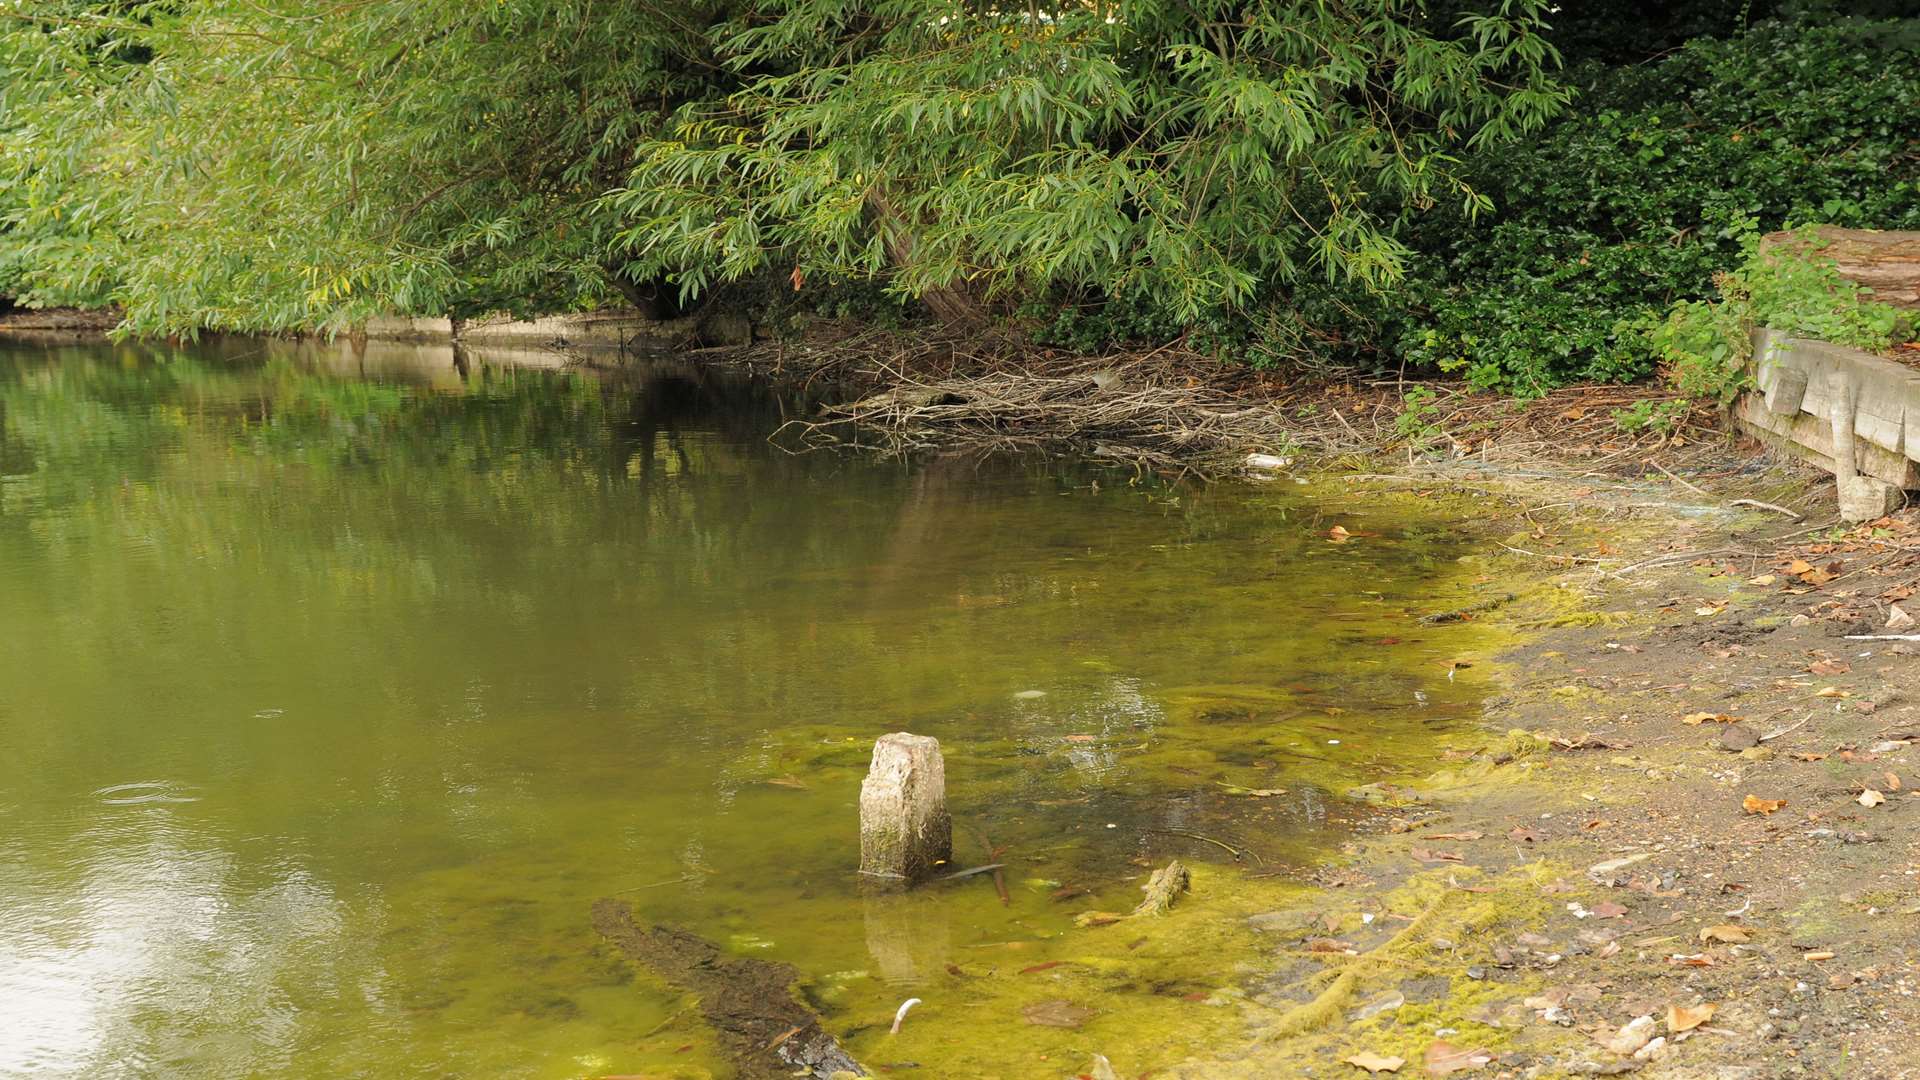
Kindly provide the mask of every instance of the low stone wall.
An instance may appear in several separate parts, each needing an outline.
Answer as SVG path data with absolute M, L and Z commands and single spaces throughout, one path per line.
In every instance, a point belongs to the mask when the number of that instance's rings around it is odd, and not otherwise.
M 1896 505 L 1902 490 L 1920 489 L 1920 369 L 1863 351 L 1816 340 L 1790 337 L 1775 330 L 1755 332 L 1752 371 L 1758 390 L 1743 394 L 1734 406 L 1734 418 L 1741 427 L 1775 447 L 1808 459 L 1834 472 L 1842 482 L 1843 514 L 1856 521 L 1880 515 L 1879 504 Z M 1857 473 L 1883 485 L 1886 491 L 1875 495 L 1855 484 L 1859 498 L 1849 505 L 1846 480 Z
M 638 344 L 658 347 L 688 333 L 684 320 L 662 322 L 630 309 L 611 309 L 602 311 L 551 316 L 525 320 L 497 317 L 466 321 L 457 335 L 462 342 L 621 348 Z M 420 342 L 446 342 L 455 336 L 453 324 L 449 318 L 396 318 L 371 319 L 364 328 L 369 339 Z

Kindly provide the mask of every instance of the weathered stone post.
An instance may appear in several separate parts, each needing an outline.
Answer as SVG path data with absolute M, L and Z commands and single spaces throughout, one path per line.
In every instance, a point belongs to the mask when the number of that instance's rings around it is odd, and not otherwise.
M 943 759 L 937 738 L 895 732 L 877 739 L 868 775 L 862 783 L 860 803 L 861 847 L 860 873 L 876 878 L 896 880 L 910 884 L 922 881 L 952 857 L 951 821 L 946 805 Z

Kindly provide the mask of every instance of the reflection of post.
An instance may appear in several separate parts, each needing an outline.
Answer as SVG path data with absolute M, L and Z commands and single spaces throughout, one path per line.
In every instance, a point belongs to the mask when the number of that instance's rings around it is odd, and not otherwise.
M 923 880 L 951 857 L 951 821 L 946 805 L 943 761 L 937 738 L 895 732 L 876 740 L 869 772 L 862 785 L 860 803 L 861 845 L 860 873 L 882 879 L 897 879 L 909 884 Z
M 865 942 L 881 979 L 891 985 L 921 985 L 943 973 L 952 953 L 947 903 L 934 895 L 869 890 L 864 898 Z

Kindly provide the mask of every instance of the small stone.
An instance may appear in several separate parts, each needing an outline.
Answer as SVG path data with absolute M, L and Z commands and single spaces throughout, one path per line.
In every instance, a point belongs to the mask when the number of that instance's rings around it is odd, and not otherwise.
M 1915 618 L 1904 610 L 1897 604 L 1891 604 L 1889 608 L 1889 613 L 1885 628 L 1890 631 L 1898 632 L 1907 630 L 1913 627 L 1916 622 Z
M 1757 746 L 1759 742 L 1758 736 L 1751 730 L 1743 726 L 1737 724 L 1725 726 L 1718 738 L 1718 745 L 1723 749 L 1737 752 Z
M 1773 760 L 1776 756 L 1776 752 L 1772 748 L 1763 746 L 1754 746 L 1742 751 L 1740 757 L 1746 761 L 1761 762 Z
M 1386 1012 L 1390 1012 L 1399 1008 L 1406 1003 L 1404 995 L 1397 991 L 1391 991 L 1362 1005 L 1351 1013 L 1350 1017 L 1353 1022 L 1361 1022 Z
M 1614 873 L 1651 857 L 1647 852 L 1610 860 L 1588 867 L 1587 874 L 1589 878 L 1599 884 L 1610 886 L 1614 884 Z
M 1845 520 L 1857 523 L 1884 517 L 1896 510 L 1904 498 L 1904 494 L 1892 484 L 1863 475 L 1840 478 L 1837 485 L 1840 516 Z
M 1612 1038 L 1605 1040 L 1606 1049 L 1623 1056 L 1635 1054 L 1649 1043 L 1654 1037 L 1657 1024 L 1651 1015 L 1642 1015 L 1623 1025 Z

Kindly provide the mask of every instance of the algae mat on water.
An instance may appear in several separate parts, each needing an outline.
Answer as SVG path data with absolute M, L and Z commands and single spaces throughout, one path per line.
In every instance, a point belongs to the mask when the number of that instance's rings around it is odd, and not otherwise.
M 1480 631 L 1419 625 L 1415 616 L 1472 602 L 1459 512 L 1297 486 L 1169 483 L 1107 467 L 1039 460 L 947 458 L 905 464 L 775 450 L 765 435 L 806 404 L 670 359 L 589 375 L 386 352 L 353 360 L 310 346 L 218 342 L 178 349 L 107 346 L 0 351 L 0 1070 L 65 1075 L 721 1075 L 727 1067 L 685 994 L 639 971 L 593 933 L 590 910 L 606 897 L 742 955 L 792 964 L 807 1002 L 862 1061 L 931 1076 L 1073 1075 L 1098 1051 L 1141 1071 L 1241 1035 L 1242 963 L 1260 951 L 1243 918 L 1288 896 L 1290 878 L 1372 810 L 1342 792 L 1431 770 L 1439 738 L 1474 715 L 1480 686 L 1448 664 Z M 1004 861 L 999 884 L 983 873 L 892 899 L 863 896 L 854 880 L 855 799 L 873 737 L 900 728 L 938 736 L 946 750 L 961 867 Z M 1078 929 L 1077 914 L 1132 909 L 1147 872 L 1175 856 L 1193 865 L 1195 892 L 1164 919 Z M 905 997 L 922 998 L 894 1037 L 886 1032 Z

